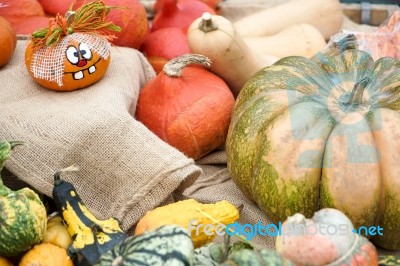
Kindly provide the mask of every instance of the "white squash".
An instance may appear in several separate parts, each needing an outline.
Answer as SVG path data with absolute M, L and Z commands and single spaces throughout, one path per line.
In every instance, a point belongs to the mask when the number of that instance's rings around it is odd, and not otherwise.
M 195 20 L 190 26 L 187 34 L 189 47 L 192 53 L 203 55 L 209 57 L 212 63 L 210 70 L 224 80 L 228 85 L 236 98 L 245 82 L 253 75 L 264 67 L 270 65 L 276 61 L 276 57 L 258 56 L 247 46 L 242 37 L 238 35 L 232 23 L 224 17 L 216 15 L 212 15 L 206 12 L 203 16 Z
M 238 20 L 234 23 L 234 27 L 237 29 L 238 33 L 245 37 L 251 37 L 273 35 L 279 32 L 290 25 L 301 23 L 307 23 L 316 27 L 322 34 L 327 41 L 330 37 L 340 31 L 343 21 L 343 13 L 340 1 L 338 0 L 297 0 L 295 1 L 291 1 L 275 6 L 266 8 L 255 13 L 246 16 Z
M 262 37 L 250 37 L 244 38 L 245 43 L 252 49 L 262 54 L 267 54 L 279 57 L 294 56 L 302 56 L 310 58 L 326 47 L 326 43 L 325 39 L 318 29 L 309 24 L 302 23 L 291 25 L 274 35 Z

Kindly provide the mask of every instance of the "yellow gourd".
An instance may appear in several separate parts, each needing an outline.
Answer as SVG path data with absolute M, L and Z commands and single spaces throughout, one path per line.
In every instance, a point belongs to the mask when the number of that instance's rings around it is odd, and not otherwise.
M 303 23 L 291 25 L 276 34 L 271 36 L 255 37 L 250 37 L 244 38 L 245 43 L 252 49 L 262 54 L 267 54 L 279 57 L 296 56 L 302 56 L 310 58 L 326 47 L 326 42 L 324 37 L 317 28 L 309 24 Z
M 262 60 L 267 57 L 258 56 L 247 46 L 242 37 L 237 34 L 231 22 L 222 16 L 212 15 L 206 12 L 199 18 L 194 21 L 189 27 L 187 35 L 189 47 L 193 53 L 203 55 L 209 58 L 212 62 L 210 70 L 224 80 L 228 85 L 236 98 L 245 82 L 254 74 L 264 67 L 272 64 L 276 60 L 266 61 Z
M 44 236 L 42 242 L 44 243 L 48 243 L 67 249 L 70 244 L 72 240 L 64 224 L 63 223 L 62 218 L 58 215 L 50 219 L 47 224 L 47 228 Z
M 46 243 L 42 243 L 35 246 L 30 250 L 23 256 L 19 266 L 60 266 L 73 266 L 73 263 L 71 259 L 68 255 L 65 249 L 52 244 Z
M 147 231 L 153 230 L 161 226 L 174 224 L 187 228 L 190 232 L 193 243 L 196 248 L 212 241 L 215 237 L 217 231 L 225 232 L 224 226 L 235 222 L 239 217 L 239 212 L 237 208 L 229 202 L 224 200 L 211 204 L 206 204 L 200 203 L 193 199 L 188 199 L 160 207 L 146 213 L 146 215 L 140 219 L 135 230 L 135 235 L 139 235 Z
M 279 32 L 288 26 L 300 23 L 307 23 L 316 27 L 322 34 L 327 41 L 332 35 L 333 35 L 340 31 L 343 21 L 343 11 L 339 0 L 293 0 L 273 7 L 269 7 L 241 18 L 234 23 L 234 26 L 240 35 L 247 37 L 251 37 L 273 35 Z
M 0 256 L 0 266 L 13 266 L 13 264 L 6 258 Z

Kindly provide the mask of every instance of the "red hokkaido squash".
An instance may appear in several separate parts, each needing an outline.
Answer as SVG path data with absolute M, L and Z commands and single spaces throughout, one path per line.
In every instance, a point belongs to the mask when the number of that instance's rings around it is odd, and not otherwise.
M 206 4 L 200 1 L 186 0 L 163 0 L 162 5 L 159 10 L 154 17 L 152 24 L 151 30 L 153 31 L 157 30 L 161 28 L 172 27 L 179 27 L 183 29 L 185 33 L 186 33 L 191 23 L 205 12 L 212 14 L 217 14 L 214 10 Z
M 144 54 L 157 73 L 161 72 L 164 65 L 170 60 L 181 55 L 190 53 L 188 42 L 186 35 L 181 28 L 173 27 L 163 28 L 153 32 L 146 38 L 140 49 Z
M 115 8 L 111 10 L 107 16 L 110 21 L 121 27 L 121 31 L 117 33 L 111 33 L 118 37 L 111 41 L 114 45 L 123 46 L 139 49 L 140 46 L 149 33 L 150 29 L 146 11 L 140 0 L 104 0 L 104 3 L 109 6 L 118 7 L 123 7 L 121 8 Z M 57 13 L 64 14 L 70 9 L 72 4 L 73 9 L 77 8 L 86 2 L 83 0 L 64 0 L 60 1 L 48 0 L 39 0 L 47 14 L 57 15 Z
M 200 1 L 205 3 L 213 9 L 217 11 L 218 11 L 219 7 L 219 3 L 220 3 L 224 0 L 192 0 L 195 1 Z M 156 0 L 153 7 L 154 12 L 158 12 L 161 8 L 164 2 L 164 0 Z M 41 0 L 43 1 L 45 0 Z
M 71 5 L 75 3 L 77 1 L 75 0 L 64 0 L 60 1 L 48 0 L 38 0 L 42 6 L 46 14 L 54 15 L 54 16 L 58 14 L 56 13 L 59 13 L 63 15 L 70 9 Z
M 136 117 L 141 122 L 160 138 L 193 159 L 198 159 L 224 144 L 235 100 L 228 86 L 221 78 L 204 68 L 209 67 L 211 63 L 208 58 L 201 55 L 187 54 L 169 61 L 161 72 L 144 86 L 139 95 Z M 204 67 L 192 66 L 193 62 Z
M 149 22 L 147 17 L 147 13 L 145 9 L 140 0 L 104 0 L 104 3 L 109 6 L 120 7 L 125 7 L 123 8 L 115 8 L 111 10 L 107 16 L 108 20 L 121 27 L 121 31 L 114 33 L 117 38 L 111 41 L 114 45 L 121 46 L 130 47 L 135 49 L 139 49 L 141 45 L 144 41 L 147 36 L 150 32 Z
M 32 16 L 44 16 L 45 14 L 44 10 L 40 4 L 37 0 L 3 0 L 0 3 L 3 5 L 0 9 L 0 16 L 3 16 L 7 18 L 7 19 L 12 18 L 20 18 Z
M 10 21 L 12 24 L 16 32 L 16 34 L 23 35 L 29 35 L 39 28 L 43 28 L 48 26 L 50 17 L 45 16 L 29 16 L 31 17 L 21 18 L 11 18 Z
M 11 58 L 15 49 L 16 45 L 16 34 L 14 29 L 10 23 L 4 18 L 0 16 L 0 52 L 1 50 L 0 57 L 0 67 L 1 67 L 7 63 Z

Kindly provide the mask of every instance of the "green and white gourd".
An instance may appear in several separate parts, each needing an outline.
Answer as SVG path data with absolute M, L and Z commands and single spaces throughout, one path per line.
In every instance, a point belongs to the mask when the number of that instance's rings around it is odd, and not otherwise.
M 156 266 L 160 265 L 167 266 L 186 266 L 193 265 L 194 248 L 191 237 L 183 227 L 175 225 L 166 225 L 155 230 L 146 232 L 140 235 L 128 237 L 102 256 L 99 262 L 96 266 L 122 266 L 145 265 L 151 265 Z
M 0 256 L 9 257 L 19 255 L 41 241 L 45 232 L 47 224 L 47 216 L 45 207 L 37 194 L 29 188 L 24 188 L 18 191 L 14 191 L 5 186 L 0 177 Z M 5 161 L 9 158 L 13 148 L 22 142 L 0 142 L 0 171 L 3 169 Z

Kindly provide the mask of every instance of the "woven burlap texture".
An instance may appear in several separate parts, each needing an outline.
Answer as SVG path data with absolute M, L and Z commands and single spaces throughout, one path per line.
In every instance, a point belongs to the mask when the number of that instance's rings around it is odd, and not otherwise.
M 82 199 L 94 214 L 101 219 L 113 216 L 121 220 L 123 229 L 127 229 L 134 224 L 149 210 L 171 199 L 170 195 L 179 185 L 191 182 L 201 174 L 201 170 L 193 161 L 159 139 L 133 117 L 140 88 L 156 74 L 141 53 L 133 49 L 112 46 L 110 66 L 103 79 L 88 88 L 71 92 L 57 92 L 46 89 L 38 85 L 30 78 L 24 63 L 25 42 L 19 41 L 11 61 L 0 70 L 1 91 L 0 96 L 0 140 L 22 140 L 26 144 L 15 149 L 11 157 L 6 163 L 6 168 L 20 179 L 45 194 L 51 197 L 53 186 L 53 173 L 70 165 L 79 165 L 80 172 L 64 174 L 64 179 L 73 183 Z

